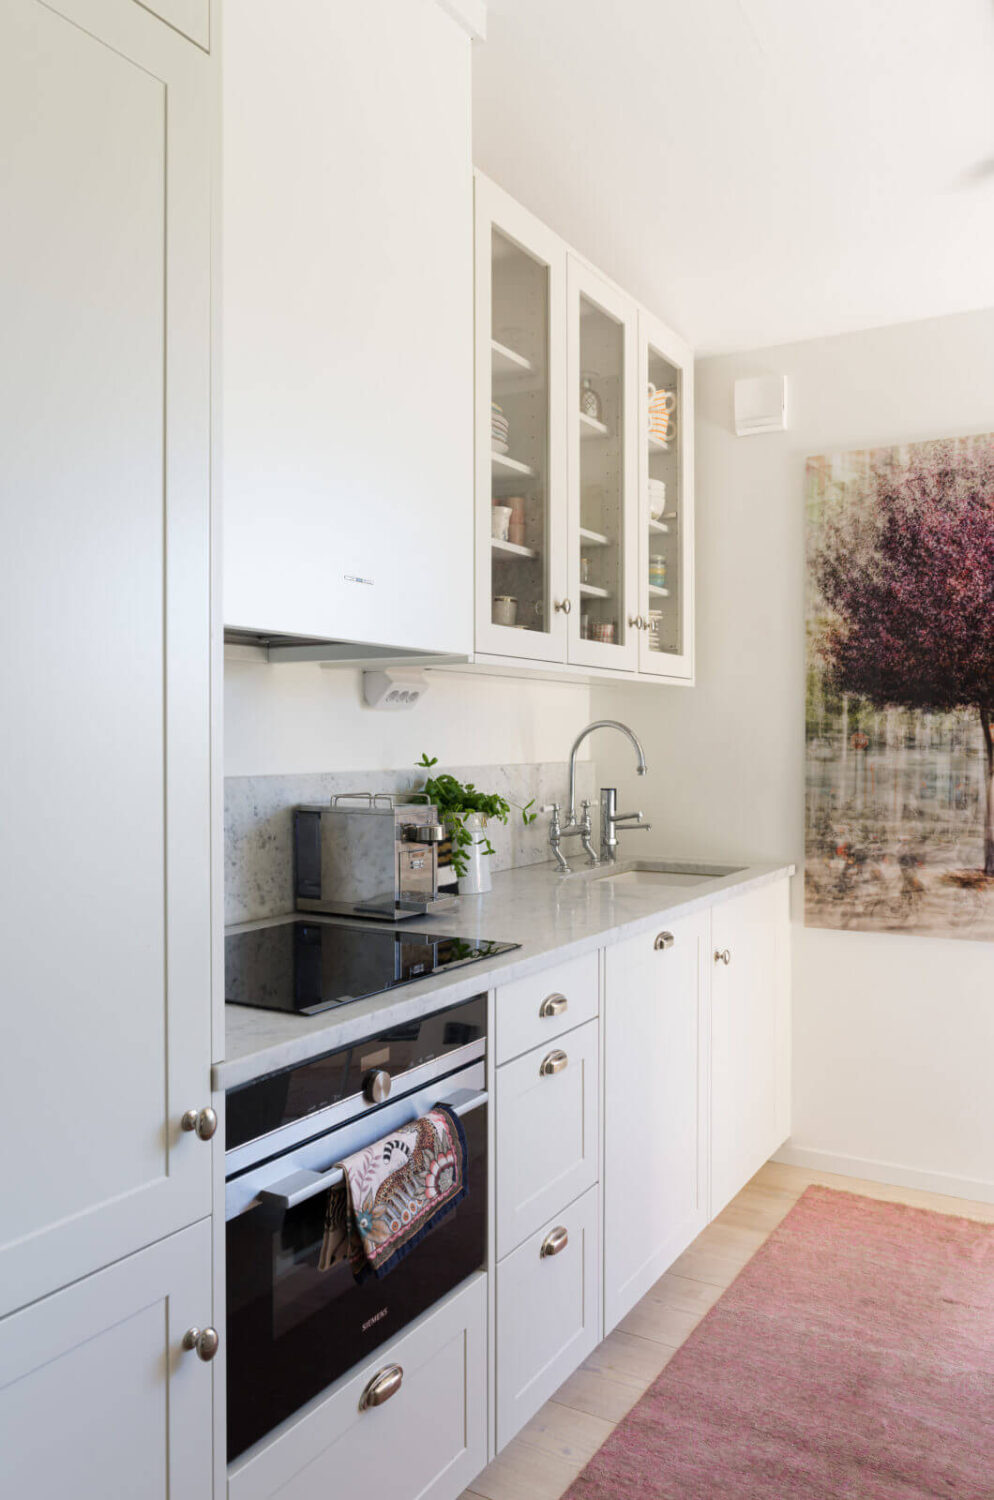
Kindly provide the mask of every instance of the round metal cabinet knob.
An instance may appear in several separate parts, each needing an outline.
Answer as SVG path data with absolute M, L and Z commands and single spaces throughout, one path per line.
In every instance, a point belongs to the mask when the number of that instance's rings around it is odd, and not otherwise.
M 369 1072 L 365 1076 L 363 1082 L 363 1093 L 366 1100 L 371 1103 L 377 1103 L 384 1102 L 390 1095 L 392 1083 L 391 1075 L 385 1070 L 376 1069 Z
M 554 608 L 556 612 L 561 612 L 567 615 L 571 613 L 572 605 L 571 601 L 568 597 L 560 601 L 554 603 Z
M 218 1352 L 219 1344 L 219 1336 L 216 1330 L 209 1326 L 201 1330 L 195 1326 L 188 1329 L 183 1338 L 183 1349 L 190 1351 L 195 1351 L 200 1359 L 204 1362 L 210 1362 Z
M 726 948 L 723 950 L 715 950 L 714 955 L 714 960 L 716 963 L 720 962 L 727 966 L 731 963 L 731 958 L 730 949 Z
M 403 1368 L 398 1365 L 391 1365 L 378 1372 L 365 1387 L 359 1400 L 358 1407 L 360 1412 L 382 1404 L 391 1398 L 400 1388 L 403 1378 Z
M 200 1139 L 206 1141 L 211 1139 L 216 1132 L 218 1121 L 217 1115 L 213 1108 L 208 1107 L 201 1110 L 187 1110 L 181 1118 L 180 1124 L 183 1131 L 190 1132 L 195 1131 Z

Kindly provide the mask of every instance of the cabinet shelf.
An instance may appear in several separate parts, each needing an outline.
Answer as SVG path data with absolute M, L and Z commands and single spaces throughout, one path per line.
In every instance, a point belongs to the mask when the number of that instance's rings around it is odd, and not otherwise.
M 662 534 L 666 535 L 670 534 L 671 529 L 668 524 L 662 521 L 657 521 L 650 519 L 648 523 L 648 529 L 651 533 Z
M 667 588 L 649 584 L 648 589 L 649 595 L 666 598 L 670 597 L 670 592 Z
M 494 552 L 505 554 L 525 559 L 535 559 L 538 555 L 536 550 L 525 546 L 496 538 L 491 538 L 491 547 Z
M 534 366 L 530 360 L 507 346 L 494 339 L 491 342 L 493 373 L 495 377 L 510 378 L 527 375 L 534 371 Z
M 535 472 L 530 466 L 520 461 L 492 450 L 491 455 L 493 469 L 533 477 Z
M 608 437 L 610 433 L 606 424 L 580 411 L 579 415 L 581 440 Z
M 612 545 L 611 539 L 603 534 L 580 526 L 579 531 L 580 538 L 590 546 L 600 547 L 604 547 Z
M 605 599 L 612 597 L 612 592 L 602 587 L 587 583 L 580 583 L 579 588 L 580 596 Z

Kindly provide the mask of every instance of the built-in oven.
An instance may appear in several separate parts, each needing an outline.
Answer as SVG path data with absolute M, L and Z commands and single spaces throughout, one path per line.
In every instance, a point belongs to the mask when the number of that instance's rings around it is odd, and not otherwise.
M 226 1102 L 226 1206 L 228 1458 L 238 1456 L 485 1263 L 487 1186 L 486 999 L 482 995 L 229 1091 Z M 466 1138 L 468 1194 L 388 1274 L 357 1281 L 347 1261 L 319 1270 L 329 1192 L 341 1182 L 340 1161 L 424 1113 L 441 1100 L 459 1114 Z

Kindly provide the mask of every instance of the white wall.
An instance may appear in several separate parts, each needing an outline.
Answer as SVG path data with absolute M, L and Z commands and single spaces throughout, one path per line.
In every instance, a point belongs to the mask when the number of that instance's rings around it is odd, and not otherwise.
M 718 858 L 789 857 L 800 863 L 803 851 L 804 459 L 822 452 L 994 430 L 994 309 L 703 361 L 697 368 L 698 632 L 697 688 L 646 694 L 640 689 L 594 688 L 592 710 L 628 719 L 645 738 L 651 769 L 639 797 L 670 851 Z M 994 1200 L 994 944 L 795 928 L 795 1081 L 793 1133 L 786 1158 L 826 1168 Z M 733 378 L 766 372 L 788 374 L 792 417 L 788 433 L 737 440 L 732 429 Z M 628 763 L 606 736 L 596 752 L 603 777 Z
M 372 711 L 362 703 L 361 672 L 349 669 L 328 670 L 314 664 L 269 665 L 263 662 L 226 660 L 225 666 L 224 766 L 227 777 L 402 768 L 413 765 L 424 750 L 446 764 L 462 766 L 566 761 L 574 735 L 590 720 L 590 691 L 585 685 L 532 682 L 443 671 L 428 672 L 429 691 L 411 711 Z

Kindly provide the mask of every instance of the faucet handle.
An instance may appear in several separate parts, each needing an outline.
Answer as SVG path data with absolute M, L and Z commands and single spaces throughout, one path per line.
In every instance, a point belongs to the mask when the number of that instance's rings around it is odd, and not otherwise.
M 544 813 L 551 813 L 558 814 L 560 810 L 560 804 L 556 803 L 549 803 L 541 806 L 540 811 Z

